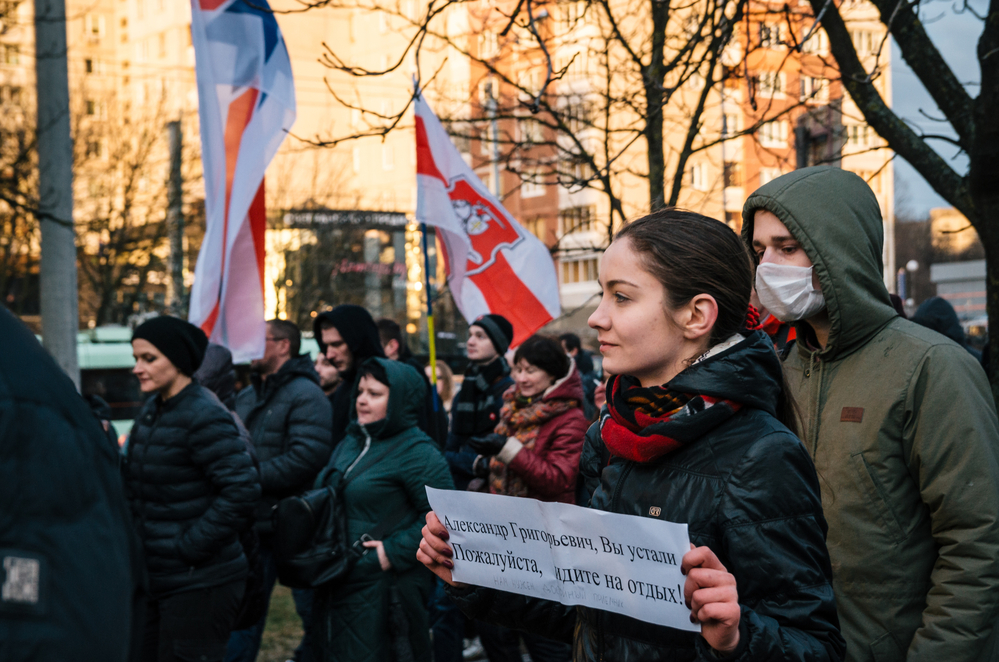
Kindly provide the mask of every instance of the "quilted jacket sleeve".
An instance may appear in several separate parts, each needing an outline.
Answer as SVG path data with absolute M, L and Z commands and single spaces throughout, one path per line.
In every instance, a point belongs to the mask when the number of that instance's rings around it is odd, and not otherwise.
M 310 484 L 329 460 L 332 449 L 332 408 L 328 399 L 318 386 L 307 380 L 300 378 L 286 386 L 286 397 L 291 399 L 286 425 L 284 452 L 260 463 L 260 477 L 262 489 L 267 495 L 288 496 Z
M 533 450 L 521 446 L 508 464 L 509 468 L 522 478 L 529 487 L 538 495 L 544 497 L 555 497 L 575 489 L 583 440 L 587 427 L 587 423 L 581 409 L 575 408 L 563 414 L 544 427 L 550 431 L 551 438 L 543 447 L 543 454 L 535 451 L 542 446 L 540 438 L 536 442 Z
M 201 406 L 194 412 L 195 420 L 190 430 L 188 441 L 192 458 L 210 480 L 217 496 L 203 516 L 187 529 L 177 542 L 177 549 L 182 559 L 194 565 L 208 559 L 248 525 L 261 492 L 259 477 L 233 419 L 224 407 L 205 401 L 210 406 Z
M 717 520 L 720 527 L 720 560 L 736 578 L 742 612 L 740 626 L 742 635 L 735 659 L 741 661 L 837 661 L 843 658 L 845 643 L 840 632 L 831 583 L 832 572 L 825 542 L 826 526 L 822 511 L 818 481 L 812 462 L 800 441 L 786 431 L 775 431 L 751 446 L 731 476 L 720 501 Z M 702 659 L 715 660 L 702 638 L 697 638 Z
M 404 459 L 403 481 L 408 501 L 417 513 L 414 521 L 385 537 L 383 541 L 386 554 L 395 570 L 401 572 L 417 566 L 416 552 L 422 539 L 422 531 L 426 515 L 431 509 L 426 492 L 427 486 L 439 489 L 455 489 L 446 461 L 431 441 L 414 445 L 410 457 Z
M 987 659 L 989 651 L 983 650 L 995 625 L 999 590 L 999 429 L 987 378 L 964 349 L 953 344 L 936 346 L 927 352 L 907 393 L 905 447 L 911 474 L 918 477 L 920 495 L 929 510 L 932 534 L 940 554 L 934 565 L 921 627 L 917 630 L 908 651 L 908 660 L 939 660 L 966 661 Z

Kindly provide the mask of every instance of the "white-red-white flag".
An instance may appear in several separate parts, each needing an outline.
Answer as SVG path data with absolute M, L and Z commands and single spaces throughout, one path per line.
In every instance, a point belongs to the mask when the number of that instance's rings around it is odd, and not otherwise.
M 487 313 L 500 314 L 511 322 L 514 328 L 514 347 L 560 314 L 558 282 L 554 263 L 547 246 L 518 223 L 492 194 L 466 163 L 436 116 L 420 94 L 415 101 L 417 157 L 417 220 L 435 227 L 443 243 L 449 288 L 460 311 L 469 323 Z
M 295 91 L 289 54 L 276 21 L 265 0 L 192 0 L 191 34 L 195 53 L 203 168 L 205 187 L 206 231 L 197 262 L 188 319 L 203 329 L 210 340 L 228 347 L 237 363 L 263 357 L 266 331 L 264 312 L 264 237 L 266 227 L 263 174 L 296 117 Z

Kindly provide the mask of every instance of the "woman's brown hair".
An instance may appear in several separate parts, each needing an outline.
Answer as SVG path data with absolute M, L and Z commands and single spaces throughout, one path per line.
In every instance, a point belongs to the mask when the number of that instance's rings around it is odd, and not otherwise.
M 724 341 L 745 327 L 753 280 L 753 269 L 750 255 L 740 237 L 724 223 L 697 213 L 668 206 L 628 224 L 616 233 L 614 240 L 629 239 L 632 247 L 641 257 L 644 268 L 665 286 L 670 309 L 682 307 L 698 294 L 708 294 L 714 298 L 718 306 L 718 316 L 709 339 L 709 347 Z M 797 435 L 796 406 L 788 391 L 782 369 L 781 380 L 781 394 L 776 405 L 777 418 Z

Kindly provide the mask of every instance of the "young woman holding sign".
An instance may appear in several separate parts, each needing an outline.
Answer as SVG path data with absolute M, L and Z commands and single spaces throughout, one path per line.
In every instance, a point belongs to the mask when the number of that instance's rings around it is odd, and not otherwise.
M 576 607 L 483 588 L 455 585 L 451 576 L 453 551 L 447 543 L 448 533 L 431 511 L 417 558 L 451 585 L 448 590 L 467 614 L 510 627 L 533 630 L 574 642 L 575 661 L 598 660 L 840 660 L 845 652 L 835 607 L 818 480 L 807 451 L 795 435 L 794 407 L 786 395 L 780 362 L 753 314 L 747 315 L 752 279 L 751 261 L 737 235 L 720 222 L 689 212 L 666 208 L 623 227 L 601 259 L 600 278 L 604 295 L 588 323 L 598 331 L 605 371 L 613 375 L 607 386 L 607 406 L 587 434 L 580 466 L 591 508 L 688 524 L 692 550 L 683 557 L 684 597 L 702 631 L 698 634 L 650 624 L 607 611 Z

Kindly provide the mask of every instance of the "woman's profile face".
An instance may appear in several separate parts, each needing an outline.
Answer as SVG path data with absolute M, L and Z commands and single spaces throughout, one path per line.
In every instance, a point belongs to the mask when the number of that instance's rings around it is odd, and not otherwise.
M 356 401 L 356 410 L 358 422 L 363 425 L 372 423 L 386 418 L 389 395 L 389 387 L 368 375 L 364 375 L 360 380 L 358 386 L 358 393 Z
M 150 393 L 169 389 L 181 374 L 171 361 L 151 343 L 144 339 L 134 339 L 132 343 L 134 356 L 136 363 L 132 371 L 139 380 L 140 390 L 144 393 Z
M 666 290 L 656 277 L 646 270 L 638 253 L 632 249 L 630 239 L 613 241 L 601 258 L 599 276 L 602 292 L 600 303 L 588 321 L 590 327 L 597 330 L 604 372 L 616 375 L 628 375 L 638 378 L 643 386 L 662 385 L 676 373 L 675 367 L 682 359 L 683 332 L 667 317 Z
M 522 358 L 512 368 L 511 375 L 515 382 L 521 397 L 533 397 L 542 393 L 554 383 L 554 378 L 544 370 L 530 363 Z

